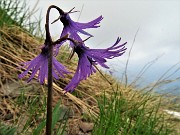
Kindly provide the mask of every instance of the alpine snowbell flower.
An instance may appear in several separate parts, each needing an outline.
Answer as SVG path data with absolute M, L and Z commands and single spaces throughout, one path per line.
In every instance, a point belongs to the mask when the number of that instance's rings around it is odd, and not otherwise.
M 47 80 L 48 74 L 48 46 L 44 46 L 42 49 L 41 55 L 40 53 L 37 57 L 36 56 L 33 60 L 22 63 L 22 66 L 19 68 L 27 68 L 27 70 L 26 70 L 18 76 L 21 79 L 22 78 L 30 71 L 32 72 L 30 78 L 29 77 L 28 82 L 30 82 L 32 80 L 36 73 L 38 73 L 38 82 L 39 80 L 40 84 L 43 84 L 45 80 L 46 78 Z M 64 77 L 64 74 L 68 74 L 69 73 L 62 64 L 61 64 L 57 61 L 55 57 L 53 57 L 52 60 L 53 67 L 52 74 L 54 78 L 59 79 L 59 75 L 60 77 Z
M 87 23 L 81 23 L 73 21 L 70 17 L 69 14 L 71 13 L 74 8 L 68 12 L 62 12 L 60 18 L 60 20 L 63 24 L 64 25 L 63 30 L 61 34 L 60 38 L 68 34 L 69 34 L 69 38 L 74 39 L 72 40 L 82 41 L 81 37 L 77 34 L 79 33 L 83 34 L 87 36 L 92 36 L 90 37 L 94 36 L 88 33 L 89 32 L 84 31 L 84 29 L 93 28 L 97 28 L 101 26 L 98 25 L 103 18 L 104 17 L 100 16 L 97 18 Z M 57 55 L 59 50 L 59 47 L 64 43 L 62 42 L 56 46 L 55 55 Z M 72 47 L 75 45 L 71 42 L 70 41 L 70 46 Z
M 87 47 L 82 43 L 84 42 L 76 42 L 74 48 L 74 50 L 77 54 L 79 58 L 79 60 L 76 72 L 75 73 L 75 74 L 70 82 L 64 89 L 67 92 L 72 92 L 77 85 L 79 84 L 81 80 L 84 80 L 92 74 L 96 72 L 96 70 L 95 65 L 99 64 L 101 66 L 105 68 L 110 68 L 104 63 L 106 63 L 106 59 L 112 59 L 112 58 L 121 56 L 125 51 L 126 49 L 125 45 L 127 42 L 124 43 L 119 45 L 121 38 L 117 38 L 117 41 L 110 47 L 106 49 L 91 49 Z

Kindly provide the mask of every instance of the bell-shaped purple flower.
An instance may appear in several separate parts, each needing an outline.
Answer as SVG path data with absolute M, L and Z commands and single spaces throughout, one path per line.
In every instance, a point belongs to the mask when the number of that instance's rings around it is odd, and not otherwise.
M 94 66 L 98 64 L 105 68 L 110 68 L 104 63 L 106 63 L 106 59 L 112 59 L 112 58 L 121 56 L 125 51 L 126 49 L 125 45 L 127 42 L 124 43 L 119 45 L 121 38 L 118 38 L 114 45 L 106 49 L 91 49 L 87 47 L 81 42 L 77 42 L 77 44 L 75 44 L 74 50 L 77 54 L 79 58 L 79 60 L 76 72 L 69 84 L 63 89 L 67 91 L 65 92 L 72 92 L 77 85 L 79 84 L 81 80 L 84 80 L 92 74 L 96 72 L 96 70 Z
M 104 17 L 100 16 L 92 21 L 91 21 L 87 23 L 82 23 L 76 22 L 71 19 L 69 15 L 70 14 L 72 10 L 69 12 L 62 12 L 60 18 L 60 20 L 63 24 L 64 25 L 63 30 L 61 34 L 60 38 L 68 34 L 69 34 L 69 38 L 79 41 L 82 41 L 81 37 L 77 34 L 79 33 L 89 36 L 94 36 L 90 34 L 88 32 L 84 31 L 84 29 L 93 28 L 101 27 L 98 25 L 103 18 Z M 62 42 L 56 46 L 55 55 L 57 55 L 59 50 L 59 47 L 64 43 Z M 72 47 L 75 45 L 71 42 L 70 41 L 70 46 Z
M 29 83 L 34 77 L 37 72 L 38 74 L 38 82 L 39 80 L 40 84 L 43 84 L 45 80 L 46 78 L 47 80 L 48 74 L 48 46 L 44 46 L 42 49 L 41 55 L 40 53 L 37 57 L 36 56 L 33 60 L 22 63 L 22 66 L 19 68 L 28 68 L 25 71 L 18 76 L 20 79 L 22 78 L 30 71 L 32 72 L 29 79 L 28 80 Z M 59 77 L 64 77 L 64 74 L 67 74 L 71 72 L 68 72 L 64 66 L 57 61 L 55 57 L 54 56 L 52 61 L 53 67 L 52 74 L 54 78 L 59 79 Z

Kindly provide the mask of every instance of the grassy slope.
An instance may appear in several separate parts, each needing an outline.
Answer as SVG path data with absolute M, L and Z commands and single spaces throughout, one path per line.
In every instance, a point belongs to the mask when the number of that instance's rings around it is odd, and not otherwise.
M 81 82 L 80 86 L 72 94 L 68 93 L 65 96 L 62 89 L 69 81 L 73 75 L 69 75 L 65 78 L 55 82 L 54 87 L 53 105 L 54 105 L 61 99 L 62 104 L 69 109 L 71 113 L 69 117 L 68 132 L 74 132 L 71 130 L 80 130 L 78 129 L 73 129 L 74 125 L 70 127 L 75 120 L 79 125 L 78 120 L 95 122 L 95 127 L 92 133 L 96 135 L 105 134 L 112 134 L 110 133 L 119 134 L 169 134 L 171 130 L 167 123 L 176 123 L 166 118 L 162 113 L 162 109 L 160 102 L 161 98 L 157 95 L 150 96 L 152 94 L 135 91 L 132 87 L 128 86 L 126 87 L 118 82 L 110 76 L 106 75 L 113 84 L 111 85 L 103 79 L 103 77 L 98 73 L 91 76 L 88 80 Z M 15 26 L 6 26 L 12 24 L 7 24 L 4 26 L 1 25 L 0 36 L 0 64 L 1 62 L 0 68 L 1 78 L 0 82 L 1 86 L 0 91 L 0 102 L 1 100 L 0 111 L 1 123 L 16 127 L 16 132 L 27 134 L 32 132 L 34 128 L 38 126 L 45 116 L 46 98 L 46 86 L 40 86 L 35 80 L 28 84 L 26 82 L 18 80 L 17 77 L 18 73 L 23 72 L 16 68 L 20 64 L 18 63 L 34 58 L 40 51 L 38 48 L 41 42 L 22 28 Z M 71 72 L 74 72 L 77 64 L 77 57 L 75 57 L 70 61 L 66 61 L 70 52 L 68 47 L 66 46 L 61 50 L 63 55 L 59 55 L 58 58 Z M 6 19 L 7 15 L 5 15 Z

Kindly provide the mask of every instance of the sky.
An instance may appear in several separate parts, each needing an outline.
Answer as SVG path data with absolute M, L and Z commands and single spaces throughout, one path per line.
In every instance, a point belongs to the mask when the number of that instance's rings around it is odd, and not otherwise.
M 155 81 L 171 67 L 174 65 L 177 64 L 169 73 L 169 74 L 173 73 L 176 69 L 180 68 L 180 63 L 178 64 L 180 61 L 180 0 L 40 0 L 37 6 L 38 10 L 35 15 L 38 19 L 40 11 L 43 18 L 42 23 L 43 28 L 45 21 L 45 17 L 47 9 L 50 5 L 56 5 L 63 9 L 66 12 L 75 7 L 75 10 L 83 12 L 79 12 L 71 14 L 71 18 L 76 21 L 83 22 L 87 22 L 92 20 L 96 18 L 101 15 L 105 18 L 100 22 L 100 27 L 96 29 L 92 29 L 86 30 L 90 33 L 95 36 L 88 40 L 86 45 L 92 48 L 105 48 L 111 46 L 116 40 L 119 35 L 122 39 L 122 43 L 127 41 L 127 52 L 122 56 L 113 60 L 111 60 L 107 63 L 112 67 L 109 71 L 113 72 L 116 77 L 121 78 L 122 74 L 124 71 L 126 63 L 129 53 L 131 47 L 133 43 L 134 38 L 137 31 L 139 29 L 137 34 L 135 40 L 130 56 L 127 72 L 129 77 L 129 81 L 132 81 L 146 64 L 154 63 L 144 74 L 142 77 L 144 82 L 150 83 Z M 57 22 L 51 26 L 51 32 L 54 38 L 58 38 L 61 32 L 63 27 L 63 25 Z M 51 12 L 51 19 L 52 21 L 58 17 L 58 14 L 55 10 Z M 37 2 L 37 0 L 29 0 L 28 3 L 32 9 Z M 180 77 L 180 71 L 179 71 L 171 78 Z M 180 88 L 180 82 L 174 84 Z M 86 37 L 81 36 L 85 39 Z

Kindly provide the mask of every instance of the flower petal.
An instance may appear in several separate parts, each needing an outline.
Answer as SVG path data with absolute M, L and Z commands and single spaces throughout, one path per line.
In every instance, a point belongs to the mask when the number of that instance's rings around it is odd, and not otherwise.
M 97 17 L 99 18 L 94 19 L 94 20 L 87 23 L 83 23 L 75 22 L 77 27 L 81 28 L 82 29 L 91 28 L 95 28 L 100 27 L 96 25 L 100 23 L 100 21 L 104 18 L 101 16 Z
M 84 80 L 88 77 L 93 73 L 96 72 L 96 71 L 92 65 L 91 64 L 86 55 L 82 55 L 82 56 L 79 60 L 77 69 L 74 76 L 73 77 L 70 82 L 70 83 L 63 89 L 66 90 L 66 92 L 72 92 L 77 86 L 80 82 L 82 80 Z
M 27 67 L 27 70 L 20 74 L 19 77 L 19 78 L 23 78 L 31 69 L 32 71 L 32 73 L 29 79 L 28 78 L 28 82 L 30 82 L 32 80 L 36 73 L 38 73 L 38 82 L 39 80 L 40 84 L 43 84 L 45 80 L 46 78 L 47 80 L 48 74 L 48 53 L 44 53 L 42 54 L 41 52 L 41 54 L 37 56 L 37 57 L 30 61 L 23 63 L 24 65 L 19 68 L 23 68 Z M 54 78 L 59 79 L 59 75 L 61 77 L 64 77 L 64 74 L 71 73 L 67 71 L 64 66 L 57 61 L 55 57 L 54 56 L 52 61 L 53 67 L 53 72 L 52 70 L 53 77 L 56 77 Z

